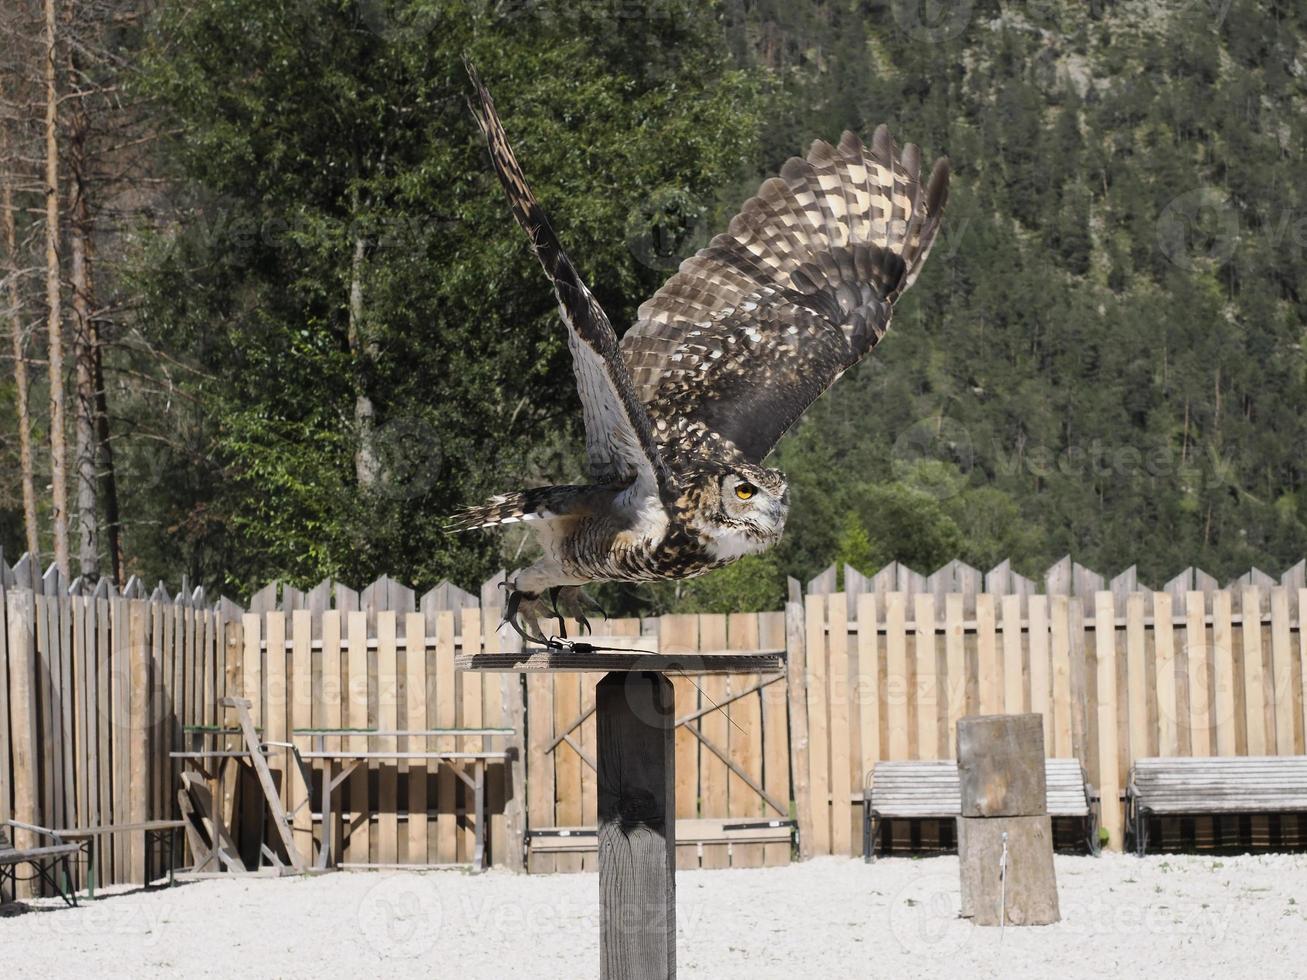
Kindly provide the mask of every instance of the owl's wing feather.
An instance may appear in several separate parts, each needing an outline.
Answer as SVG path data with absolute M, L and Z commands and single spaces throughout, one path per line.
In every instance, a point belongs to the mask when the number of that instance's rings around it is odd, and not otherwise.
M 888 328 L 894 302 L 915 280 L 936 236 L 947 193 L 948 164 L 940 158 L 923 186 L 918 148 L 910 143 L 900 152 L 881 125 L 868 146 L 847 131 L 837 147 L 816 140 L 806 159 L 793 158 L 750 199 L 724 232 L 688 260 L 642 307 L 621 345 L 640 399 L 648 406 L 658 438 L 711 452 L 736 452 L 759 463 L 812 402 L 878 343 Z
M 626 364 L 621 355 L 615 331 L 558 240 L 547 217 L 529 187 L 509 143 L 491 97 L 470 62 L 466 65 L 477 96 L 468 102 L 486 138 L 492 162 L 509 199 L 514 216 L 529 236 L 533 250 L 552 281 L 563 320 L 568 330 L 568 343 L 582 405 L 590 476 L 598 483 L 627 483 L 633 480 L 646 484 L 648 493 L 658 493 L 668 487 L 671 478 L 652 432 L 648 410 L 638 398 Z

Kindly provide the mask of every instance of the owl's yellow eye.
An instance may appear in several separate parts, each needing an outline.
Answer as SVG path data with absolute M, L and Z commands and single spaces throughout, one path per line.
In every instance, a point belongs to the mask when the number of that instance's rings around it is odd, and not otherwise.
M 756 494 L 757 488 L 751 484 L 743 482 L 739 482 L 735 488 L 735 493 L 738 498 L 742 500 L 749 500 Z

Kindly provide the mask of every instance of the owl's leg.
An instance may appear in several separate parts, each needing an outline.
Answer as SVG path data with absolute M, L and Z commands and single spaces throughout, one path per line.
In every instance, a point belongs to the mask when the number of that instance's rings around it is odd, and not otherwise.
M 550 641 L 538 633 L 529 632 L 526 624 L 537 619 L 542 609 L 538 594 L 511 589 L 508 595 L 503 623 L 507 623 L 527 641 L 547 646 L 550 645 Z
M 565 625 L 565 616 L 558 606 L 559 595 L 563 593 L 563 586 L 554 586 L 549 589 L 549 596 L 552 616 L 557 619 L 560 639 L 567 639 L 567 633 Z M 584 633 L 584 626 L 582 630 Z
M 576 620 L 581 634 L 589 634 L 593 632 L 590 622 L 583 612 L 586 608 L 597 610 L 606 621 L 608 616 L 605 610 L 579 586 L 551 588 L 551 598 L 554 603 L 555 614 L 559 619 L 561 629 L 564 614 Z M 562 638 L 566 638 L 566 632 L 561 632 Z M 560 599 L 563 605 L 560 612 L 559 603 Z

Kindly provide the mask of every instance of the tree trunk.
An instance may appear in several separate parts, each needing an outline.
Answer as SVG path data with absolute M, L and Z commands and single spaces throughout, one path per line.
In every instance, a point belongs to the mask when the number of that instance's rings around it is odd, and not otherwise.
M 63 376 L 63 352 L 59 240 L 60 234 L 58 128 L 58 92 L 56 62 L 56 0 L 44 0 L 45 26 L 45 96 L 46 281 L 49 379 L 50 383 L 50 440 L 55 563 L 66 577 L 69 573 L 68 511 Z
M 7 280 L 18 420 L 20 467 L 25 532 L 27 552 L 39 566 L 39 540 L 29 412 L 29 394 L 30 386 L 23 334 L 16 227 L 10 174 L 0 174 L 0 220 L 2 224 L 6 253 L 5 275 Z M 7 161 L 7 143 L 4 132 L 0 127 L 0 161 Z
M 122 540 L 119 503 L 116 482 L 116 473 L 108 419 L 107 398 L 103 372 L 103 349 L 98 343 L 98 331 L 93 350 L 94 356 L 97 439 L 101 481 L 101 489 L 105 513 L 105 528 L 113 576 L 117 586 L 121 587 L 127 582 L 125 555 Z
M 365 240 L 360 233 L 355 239 L 351 261 L 348 326 L 349 345 L 355 362 L 356 394 L 354 417 L 358 442 L 355 454 L 356 481 L 360 488 L 369 489 L 375 485 L 379 469 L 374 442 L 374 407 L 367 390 L 367 380 L 370 374 L 369 365 L 376 348 L 365 339 L 363 320 L 364 315 L 362 277 L 366 246 Z
M 96 388 L 97 332 L 92 320 L 94 307 L 90 249 L 90 210 L 87 198 L 86 157 L 87 119 L 84 107 L 74 101 L 68 141 L 69 177 L 71 193 L 69 233 L 76 376 L 75 454 L 77 478 L 77 501 L 80 575 L 92 581 L 98 579 L 100 540 L 96 437 L 97 393 Z M 70 56 L 70 69 L 75 67 Z

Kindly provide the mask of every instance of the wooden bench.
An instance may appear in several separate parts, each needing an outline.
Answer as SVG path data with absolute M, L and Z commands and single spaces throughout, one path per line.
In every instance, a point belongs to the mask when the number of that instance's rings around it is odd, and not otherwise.
M 1148 817 L 1153 816 L 1178 816 L 1307 812 L 1307 756 L 1150 757 L 1137 759 L 1132 766 L 1126 790 L 1127 824 L 1132 828 L 1136 853 L 1141 856 L 1146 852 Z
M 703 844 L 791 844 L 793 836 L 794 820 L 737 817 L 718 819 L 705 818 L 693 819 L 678 819 L 675 826 L 676 844 L 678 848 Z M 526 836 L 530 851 L 535 854 L 556 853 L 598 852 L 598 829 L 594 826 L 580 827 L 549 827 L 528 829 Z
M 875 842 L 879 822 L 886 819 L 954 819 L 961 815 L 960 781 L 956 762 L 949 760 L 881 761 L 867 774 L 861 799 L 863 806 L 863 857 L 868 862 L 875 860 Z M 1096 796 L 1086 782 L 1084 772 L 1078 760 L 1073 758 L 1049 758 L 1045 760 L 1047 810 L 1050 816 L 1077 819 L 1084 821 L 1084 838 L 1089 853 L 1098 854 L 1098 810 Z
M 77 843 L 65 843 L 59 832 L 12 819 L 0 824 L 0 899 L 3 898 L 5 881 L 14 887 L 18 880 L 17 869 L 20 864 L 29 864 L 41 879 L 51 886 L 70 907 L 77 905 L 76 895 L 71 886 L 70 858 L 82 850 Z M 33 834 L 52 838 L 54 844 L 20 849 L 15 846 L 8 828 L 27 831 Z M 64 884 L 60 886 L 53 868 L 47 866 L 47 862 L 63 868 Z
M 115 824 L 81 828 L 68 828 L 57 830 L 58 835 L 71 841 L 85 843 L 89 849 L 89 856 L 87 880 L 87 899 L 94 899 L 97 882 L 98 852 L 99 837 L 122 833 L 142 833 L 147 850 L 152 837 L 164 842 L 166 850 L 167 877 L 169 886 L 175 884 L 174 858 L 178 851 L 176 844 L 177 832 L 187 826 L 184 820 L 161 819 L 134 823 Z

